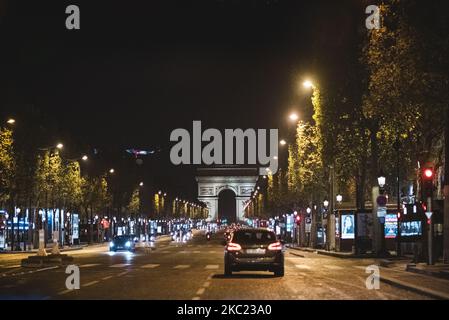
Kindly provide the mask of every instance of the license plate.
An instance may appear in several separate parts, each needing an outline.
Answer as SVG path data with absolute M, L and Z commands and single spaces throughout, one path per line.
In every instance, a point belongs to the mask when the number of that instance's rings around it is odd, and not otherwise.
M 247 249 L 246 252 L 248 254 L 265 254 L 266 252 L 266 250 L 264 249 Z

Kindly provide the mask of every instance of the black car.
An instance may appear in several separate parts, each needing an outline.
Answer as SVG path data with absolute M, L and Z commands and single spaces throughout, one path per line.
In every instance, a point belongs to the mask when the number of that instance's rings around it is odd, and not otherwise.
M 277 276 L 284 276 L 284 261 L 283 244 L 277 238 L 274 232 L 264 229 L 240 229 L 233 233 L 230 241 L 226 244 L 224 262 L 224 272 L 227 277 L 234 271 L 252 270 L 273 272 Z
M 114 251 L 115 252 L 119 250 L 124 250 L 132 252 L 136 251 L 135 250 L 135 237 L 131 235 L 124 235 L 120 236 L 117 236 L 113 238 L 109 245 L 110 251 Z

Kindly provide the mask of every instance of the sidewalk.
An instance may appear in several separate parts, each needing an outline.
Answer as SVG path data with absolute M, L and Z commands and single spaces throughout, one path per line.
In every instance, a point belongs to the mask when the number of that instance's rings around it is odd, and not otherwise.
M 402 261 L 399 263 L 393 263 L 386 267 L 381 267 L 380 279 L 381 281 L 400 288 L 412 291 L 438 299 L 449 300 L 449 280 L 435 276 L 436 272 L 449 269 L 449 266 L 420 266 L 422 265 L 416 266 Z
M 330 256 L 341 258 L 372 258 L 377 260 L 380 267 L 380 281 L 402 289 L 411 291 L 437 299 L 449 300 L 449 265 L 439 263 L 429 267 L 426 263 L 411 264 L 412 258 L 402 257 L 397 257 L 393 256 L 387 259 L 379 259 L 375 256 L 371 254 L 359 255 L 355 255 L 350 252 L 332 252 L 324 250 L 292 246 L 287 244 L 288 248 L 299 251 L 308 252 Z

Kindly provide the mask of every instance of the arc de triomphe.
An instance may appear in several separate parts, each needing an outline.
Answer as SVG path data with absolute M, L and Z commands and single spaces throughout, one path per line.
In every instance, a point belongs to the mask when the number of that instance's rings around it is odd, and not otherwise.
M 211 168 L 198 168 L 197 171 L 196 181 L 198 182 L 198 200 L 206 204 L 209 209 L 209 219 L 216 220 L 219 215 L 218 209 L 219 195 L 222 190 L 231 190 L 234 192 L 236 201 L 236 221 L 243 221 L 244 215 L 245 201 L 249 200 L 252 193 L 255 189 L 258 178 L 258 169 L 254 168 L 222 167 L 213 167 Z

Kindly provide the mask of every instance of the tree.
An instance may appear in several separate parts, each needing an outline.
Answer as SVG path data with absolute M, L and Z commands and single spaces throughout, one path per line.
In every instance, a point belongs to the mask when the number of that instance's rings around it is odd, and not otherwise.
M 127 210 L 129 214 L 133 215 L 137 215 L 140 214 L 140 205 L 141 207 L 140 198 L 140 190 L 138 187 L 133 190 L 130 201 L 127 206 Z
M 0 205 L 7 201 L 11 199 L 11 192 L 13 187 L 15 168 L 16 168 L 15 163 L 13 147 L 13 135 L 12 130 L 0 128 Z

